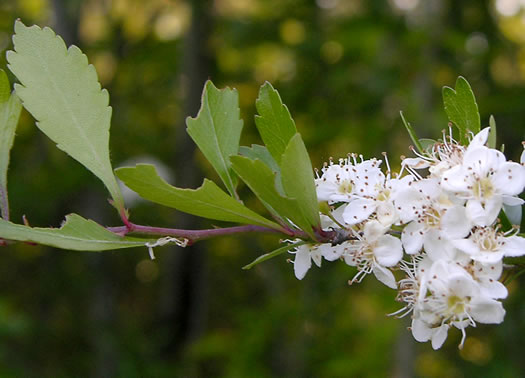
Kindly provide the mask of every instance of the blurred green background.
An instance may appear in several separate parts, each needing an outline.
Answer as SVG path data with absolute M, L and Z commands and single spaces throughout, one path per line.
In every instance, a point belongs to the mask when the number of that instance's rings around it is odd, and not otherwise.
M 12 48 L 11 36 L 15 19 L 51 27 L 69 43 L 79 45 L 97 69 L 102 85 L 110 91 L 113 116 L 111 139 L 112 161 L 117 166 L 155 159 L 173 184 L 197 188 L 204 176 L 216 178 L 185 132 L 184 117 L 197 115 L 203 82 L 210 77 L 216 85 L 238 87 L 245 126 L 241 144 L 259 143 L 253 120 L 258 87 L 266 80 L 273 83 L 288 106 L 307 145 L 314 165 L 357 151 L 371 158 L 386 150 L 394 167 L 411 144 L 398 116 L 401 109 L 422 137 L 437 137 L 447 124 L 441 101 L 441 86 L 453 85 L 458 74 L 467 77 L 477 96 L 484 126 L 492 113 L 497 118 L 499 142 L 505 143 L 507 156 L 516 160 L 520 155 L 525 123 L 525 2 L 518 0 L 481 1 L 477 0 L 278 0 L 0 0 L 0 67 L 5 68 L 5 50 Z M 156 260 L 150 260 L 145 248 L 104 253 L 80 253 L 19 244 L 3 248 L 0 269 L 0 377 L 174 377 L 354 377 L 525 377 L 525 311 L 524 276 L 510 284 L 505 323 L 499 326 L 483 325 L 469 330 L 464 350 L 457 350 L 461 332 L 453 330 L 442 350 L 433 351 L 429 344 L 417 344 L 407 329 L 410 320 L 384 316 L 399 309 L 394 292 L 369 277 L 360 285 L 346 285 L 355 272 L 342 263 L 325 263 L 321 270 L 314 266 L 303 281 L 298 282 L 284 256 L 243 272 L 240 267 L 277 245 L 276 237 L 249 235 L 202 242 L 191 248 L 156 248 Z M 58 149 L 34 125 L 34 120 L 24 111 L 13 150 L 9 182 L 12 220 L 20 223 L 24 214 L 34 226 L 58 226 L 67 213 L 75 212 L 106 225 L 120 225 L 100 181 Z M 170 227 L 205 228 L 214 224 L 131 198 L 127 200 L 135 223 Z M 261 209 L 244 187 L 241 191 L 250 206 Z

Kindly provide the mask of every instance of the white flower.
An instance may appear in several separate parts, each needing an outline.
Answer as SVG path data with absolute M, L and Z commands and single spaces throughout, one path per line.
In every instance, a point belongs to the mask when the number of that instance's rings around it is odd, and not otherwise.
M 502 323 L 505 313 L 501 303 L 487 296 L 470 274 L 454 262 L 448 262 L 444 260 L 435 261 L 430 270 L 425 273 L 421 283 L 419 296 L 414 309 L 412 328 L 413 335 L 416 340 L 422 342 L 430 340 L 434 349 L 439 349 L 446 339 L 449 327 L 453 326 L 461 330 L 463 335 L 460 345 L 461 348 L 465 339 L 465 328 L 469 326 L 475 326 L 476 322 L 493 324 Z
M 317 195 L 319 201 L 328 201 L 329 203 L 342 202 L 349 202 L 354 191 L 354 183 L 355 175 L 353 166 L 347 159 L 339 161 L 342 164 L 331 164 L 328 166 L 323 168 L 321 177 L 315 180 Z
M 294 267 L 294 272 L 297 279 L 302 280 L 312 265 L 312 259 L 319 268 L 321 265 L 323 256 L 327 261 L 333 261 L 337 259 L 341 256 L 342 250 L 335 248 L 329 243 L 325 243 L 316 245 L 310 244 L 303 244 L 298 246 L 292 251 L 289 252 L 296 255 L 293 263 Z
M 480 286 L 481 291 L 486 295 L 493 299 L 499 299 L 506 298 L 508 294 L 507 288 L 499 280 L 501 276 L 503 268 L 503 262 L 499 261 L 495 263 L 483 263 L 473 260 L 466 254 L 459 252 L 456 257 L 456 263 L 468 272 L 472 277 Z
M 471 222 L 467 219 L 464 207 L 454 203 L 440 188 L 438 179 L 426 179 L 414 182 L 412 186 L 415 192 L 406 191 L 404 195 L 399 197 L 396 204 L 403 220 L 414 218 L 403 230 L 401 240 L 407 254 L 415 254 L 421 251 L 423 247 L 430 257 L 434 260 L 442 258 L 450 259 L 454 257 L 454 249 L 449 240 L 464 238 L 469 234 L 471 227 Z
M 453 245 L 457 248 L 470 256 L 474 260 L 479 262 L 492 264 L 501 261 L 504 256 L 520 256 L 525 255 L 525 238 L 514 235 L 512 236 L 506 236 L 506 234 L 492 227 L 475 227 L 468 239 L 461 239 L 452 241 Z
M 355 233 L 357 240 L 353 240 L 347 241 L 341 244 L 343 258 L 348 265 L 357 267 L 358 272 L 351 282 L 360 282 L 368 273 L 373 273 L 378 280 L 390 288 L 397 288 L 396 282 L 392 272 L 386 268 L 391 267 L 397 264 L 401 259 L 403 254 L 401 242 L 398 238 L 384 233 L 388 230 L 377 221 L 371 220 L 364 225 L 362 233 Z
M 394 203 L 397 196 L 404 191 L 408 190 L 410 182 L 414 179 L 411 175 L 398 179 L 391 179 L 389 175 L 385 176 L 379 168 L 379 161 L 375 160 L 368 160 L 356 166 L 356 171 L 355 192 L 353 198 L 346 207 L 343 213 L 343 218 L 346 223 L 351 225 L 359 223 L 367 219 L 375 212 L 378 221 L 385 226 L 390 226 L 399 220 L 399 216 Z
M 499 151 L 475 144 L 469 147 L 464 155 L 462 164 L 451 168 L 443 174 L 441 182 L 442 187 L 467 201 L 466 205 L 467 215 L 476 225 L 481 226 L 491 225 L 496 218 L 504 202 L 510 205 L 517 205 L 523 203 L 521 199 L 514 197 L 522 192 L 525 185 L 525 171 L 520 164 L 506 161 L 505 156 Z

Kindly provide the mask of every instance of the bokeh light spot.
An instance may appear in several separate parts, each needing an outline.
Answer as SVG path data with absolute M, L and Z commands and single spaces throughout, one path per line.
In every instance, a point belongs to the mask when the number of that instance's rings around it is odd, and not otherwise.
M 156 263 L 150 260 L 146 259 L 139 262 L 136 266 L 136 276 L 139 281 L 143 283 L 148 283 L 154 281 L 158 276 L 158 267 Z
M 479 55 L 484 53 L 488 50 L 489 46 L 486 36 L 482 33 L 476 32 L 470 35 L 466 40 L 465 44 L 465 48 L 467 52 L 473 55 Z
M 492 358 L 492 351 L 489 344 L 475 337 L 470 336 L 466 340 L 463 349 L 460 350 L 460 354 L 462 358 L 466 360 L 474 363 L 480 365 L 484 365 L 488 363 Z
M 295 19 L 287 19 L 281 24 L 280 29 L 280 35 L 282 40 L 286 43 L 291 45 L 295 45 L 299 44 L 304 41 L 305 37 L 305 29 L 302 23 Z
M 342 57 L 344 52 L 343 47 L 339 42 L 333 41 L 326 41 L 321 47 L 321 55 L 324 61 L 330 64 L 337 63 Z

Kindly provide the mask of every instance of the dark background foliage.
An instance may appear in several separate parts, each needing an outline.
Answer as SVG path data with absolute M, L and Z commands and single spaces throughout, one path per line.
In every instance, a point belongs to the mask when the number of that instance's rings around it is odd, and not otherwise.
M 284 0 L 274 1 L 252 0 L 3 0 L 0 4 L 0 52 L 10 49 L 14 20 L 51 26 L 69 44 L 79 45 L 97 69 L 102 85 L 110 91 L 113 116 L 111 139 L 112 161 L 117 166 L 156 159 L 177 186 L 196 187 L 213 172 L 185 133 L 184 118 L 197 114 L 203 82 L 210 77 L 217 85 L 238 87 L 245 126 L 241 144 L 259 143 L 253 120 L 258 87 L 266 80 L 272 82 L 291 111 L 309 149 L 314 166 L 354 151 L 371 158 L 386 150 L 394 167 L 410 143 L 398 115 L 401 109 L 422 137 L 438 137 L 447 124 L 441 101 L 441 86 L 452 85 L 459 74 L 467 77 L 477 96 L 484 126 L 492 113 L 498 122 L 498 137 L 510 158 L 519 158 L 525 122 L 525 12 L 519 0 L 476 1 L 428 0 Z M 428 344 L 417 344 L 406 329 L 410 322 L 384 316 L 398 309 L 393 292 L 370 277 L 350 288 L 346 283 L 355 272 L 343 264 L 325 264 L 321 269 L 313 268 L 301 283 L 295 279 L 285 256 L 265 263 L 248 272 L 239 268 L 278 243 L 275 237 L 249 235 L 203 242 L 187 249 L 168 247 L 156 249 L 157 260 L 149 260 L 146 248 L 103 253 L 80 253 L 19 244 L 3 248 L 0 269 L 0 376 L 119 376 L 123 377 L 198 376 L 256 377 L 278 376 L 517 377 L 524 372 L 525 300 L 522 278 L 511 283 L 505 322 L 498 326 L 482 325 L 470 331 L 464 350 L 458 351 L 459 332 L 452 331 L 444 347 L 435 353 Z M 106 225 L 119 224 L 101 183 L 39 132 L 29 114 L 23 112 L 13 151 L 9 184 L 13 220 L 20 223 L 24 213 L 33 226 L 58 226 L 66 213 L 75 212 Z M 203 228 L 213 224 L 144 202 L 128 201 L 135 223 L 174 227 Z M 251 207 L 260 208 L 245 188 L 241 190 Z M 0 67 L 5 68 L 5 52 L 1 52 Z

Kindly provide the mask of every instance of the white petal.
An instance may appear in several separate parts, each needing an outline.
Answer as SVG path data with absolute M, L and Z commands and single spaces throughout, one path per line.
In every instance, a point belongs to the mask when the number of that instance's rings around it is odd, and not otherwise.
M 310 251 L 310 256 L 311 258 L 318 267 L 321 267 L 322 259 L 322 255 L 320 250 L 319 250 L 317 246 L 314 250 L 313 248 L 311 252 Z
M 474 225 L 481 226 L 487 226 L 492 224 L 495 220 L 501 209 L 502 204 L 502 200 L 500 196 L 494 196 L 489 200 L 487 200 L 484 208 L 479 201 L 472 199 L 467 201 L 466 210 L 467 217 L 472 221 Z
M 469 312 L 473 319 L 479 322 L 487 324 L 499 324 L 504 320 L 505 312 L 501 302 L 488 298 L 484 298 L 476 297 L 471 300 L 470 305 L 470 310 Z
M 471 256 L 480 253 L 480 250 L 478 245 L 471 240 L 469 239 L 462 239 L 458 240 L 455 240 L 451 241 L 452 245 L 460 250 L 465 253 Z
M 402 165 L 405 165 L 410 167 L 414 169 L 424 169 L 429 167 L 431 165 L 428 161 L 421 158 L 406 158 L 402 160 Z
M 420 223 L 416 222 L 412 222 L 403 229 L 401 240 L 406 253 L 409 254 L 415 254 L 419 252 L 422 248 L 423 244 L 423 227 Z
M 520 164 L 513 162 L 504 162 L 492 178 L 492 181 L 494 185 L 498 190 L 499 193 L 510 195 L 519 195 L 523 190 L 525 186 L 525 173 L 523 168 Z
M 512 224 L 517 225 L 521 225 L 522 213 L 522 204 L 514 201 L 515 200 L 519 200 L 522 202 L 521 198 L 515 197 L 509 197 L 503 196 L 503 208 L 507 217 Z M 513 205 L 510 205 L 506 202 L 513 202 Z M 509 201 L 510 198 L 513 201 Z
M 482 282 L 481 287 L 483 293 L 493 299 L 503 299 L 507 297 L 508 293 L 508 291 L 506 287 L 501 282 L 497 281 L 494 280 L 490 281 L 487 280 L 486 282 Z
M 396 281 L 392 272 L 386 268 L 383 267 L 377 264 L 374 264 L 373 269 L 373 273 L 376 278 L 381 282 L 387 286 L 393 289 L 397 289 L 397 286 Z
M 448 209 L 441 218 L 441 224 L 442 230 L 446 235 L 450 239 L 457 239 L 465 237 L 468 235 L 472 227 L 472 224 L 469 220 L 466 214 L 465 208 L 461 206 L 455 206 Z
M 294 272 L 297 279 L 302 280 L 311 266 L 311 260 L 310 253 L 309 249 L 302 248 L 295 252 L 294 268 Z
M 384 226 L 379 222 L 375 220 L 371 220 L 364 225 L 363 233 L 364 238 L 368 243 L 372 244 L 376 242 L 380 237 L 384 235 L 388 228 Z
M 473 147 L 482 146 L 486 144 L 488 138 L 489 130 L 490 132 L 490 127 L 486 127 L 475 135 L 471 142 L 469 143 L 469 147 Z
M 338 248 L 338 246 L 333 246 L 330 244 L 323 244 L 318 247 L 318 248 L 324 258 L 328 261 L 334 261 L 338 259 L 341 255 L 343 251 L 343 248 Z
M 396 265 L 401 259 L 403 255 L 402 245 L 401 241 L 397 238 L 393 236 L 389 235 L 384 235 L 379 238 L 376 248 L 374 248 L 373 252 L 376 259 L 379 264 L 386 267 L 390 267 Z
M 414 337 L 417 341 L 421 342 L 425 342 L 429 340 L 431 338 L 432 334 L 432 330 L 428 325 L 428 324 L 417 318 L 414 318 L 412 321 L 411 330 Z
M 376 211 L 376 215 L 379 222 L 384 226 L 389 227 L 393 224 L 396 223 L 399 217 L 397 212 L 392 202 L 379 202 Z
M 343 213 L 343 218 L 346 223 L 351 225 L 359 223 L 366 219 L 374 212 L 376 208 L 376 204 L 374 200 L 361 198 L 354 200 L 347 205 Z
M 437 350 L 442 346 L 446 339 L 448 334 L 449 325 L 448 324 L 444 324 L 439 327 L 433 330 L 432 341 L 431 341 L 433 350 Z
M 457 165 L 448 170 L 443 173 L 441 180 L 441 187 L 448 191 L 465 193 L 469 191 L 468 189 L 469 183 L 468 179 L 468 175 L 465 171 L 461 165 Z
M 449 261 L 455 257 L 455 251 L 454 247 L 450 241 L 445 238 L 445 233 L 435 229 L 427 231 L 424 235 L 424 248 L 430 258 L 435 261 L 442 259 Z
M 509 237 L 503 238 L 504 243 L 501 249 L 506 256 L 516 257 L 525 255 L 525 238 L 517 236 L 511 236 Z

